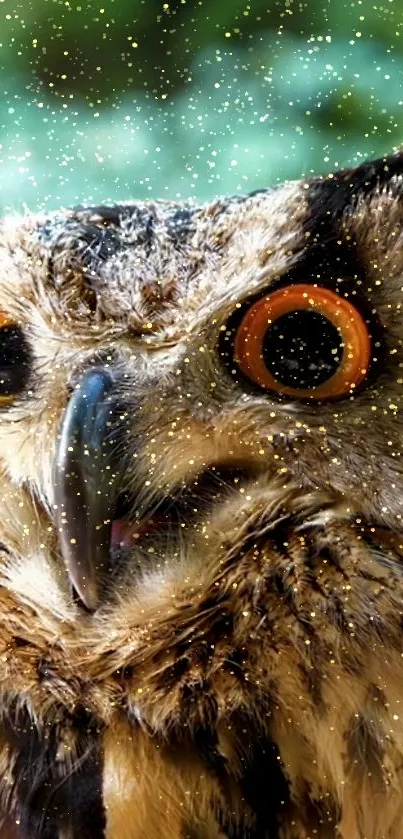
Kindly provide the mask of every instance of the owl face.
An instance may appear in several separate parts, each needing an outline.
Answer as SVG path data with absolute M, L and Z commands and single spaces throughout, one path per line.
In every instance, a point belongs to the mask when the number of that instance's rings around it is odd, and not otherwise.
M 400 156 L 309 182 L 296 183 L 200 208 L 164 203 L 83 209 L 48 217 L 4 220 L 1 233 L 0 305 L 4 324 L 0 332 L 3 367 L 0 443 L 4 500 L 12 522 L 3 525 L 5 543 L 11 528 L 17 549 L 27 550 L 20 524 L 21 503 L 27 511 L 28 544 L 45 530 L 52 545 L 62 586 L 72 583 L 87 607 L 96 608 L 133 566 L 140 578 L 165 571 L 167 541 L 185 554 L 196 534 L 207 529 L 211 508 L 245 493 L 259 476 L 325 490 L 354 517 L 361 515 L 386 527 L 399 528 L 402 491 L 400 411 L 403 385 Z
M 110 839 L 271 836 L 287 795 L 286 839 L 301 839 L 323 822 L 323 800 L 331 801 L 329 820 L 339 837 L 395 838 L 393 803 L 388 811 L 390 831 L 361 823 L 353 808 L 344 816 L 341 803 L 347 775 L 356 796 L 358 780 L 349 776 L 351 755 L 363 753 L 355 721 L 358 715 L 376 753 L 385 729 L 369 722 L 379 691 L 390 708 L 399 694 L 393 681 L 377 684 L 387 637 L 397 651 L 401 553 L 403 345 L 402 153 L 350 170 L 200 207 L 163 202 L 82 208 L 49 216 L 4 219 L 0 228 L 0 459 L 2 475 L 0 538 L 3 554 L 2 700 L 4 714 L 3 797 L 31 836 L 106 836 Z M 40 769 L 27 778 L 26 733 L 33 720 Z M 77 784 L 98 814 L 97 833 L 91 833 L 77 801 Z M 255 768 L 264 764 L 277 791 L 270 807 Z M 161 782 L 160 806 L 150 799 L 150 780 L 156 772 Z M 246 754 L 242 730 L 260 750 Z M 304 700 L 304 723 L 295 709 Z M 363 675 L 370 650 L 375 658 Z

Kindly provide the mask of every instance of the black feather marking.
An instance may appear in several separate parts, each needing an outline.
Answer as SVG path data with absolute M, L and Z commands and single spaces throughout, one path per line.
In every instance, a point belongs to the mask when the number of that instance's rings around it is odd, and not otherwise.
M 283 816 L 290 806 L 289 786 L 283 770 L 278 749 L 273 741 L 249 719 L 244 715 L 237 714 L 230 722 L 230 728 L 238 733 L 239 742 L 237 750 L 242 768 L 241 775 L 232 772 L 230 765 L 220 751 L 217 736 L 212 728 L 200 730 L 195 738 L 198 753 L 218 781 L 223 803 L 219 815 L 220 826 L 224 834 L 231 839 L 277 839 Z M 235 800 L 242 803 L 243 819 L 234 809 Z
M 3 730 L 16 756 L 14 768 L 14 780 L 16 804 L 23 839 L 56 839 L 61 831 L 67 829 L 74 839 L 103 839 L 105 823 L 101 786 L 102 768 L 99 745 L 99 730 L 84 709 L 56 725 L 40 728 L 33 722 L 27 710 L 19 706 L 3 722 Z M 60 748 L 66 731 L 75 743 L 74 752 L 68 759 L 60 759 Z
M 113 230 L 105 227 L 93 224 L 85 224 L 80 230 L 80 235 L 77 241 L 77 248 L 84 266 L 92 270 L 96 269 L 97 263 L 105 261 L 121 249 L 122 245 L 120 238 Z
M 324 280 L 327 286 L 339 278 L 352 279 L 365 273 L 362 260 L 353 241 L 348 241 L 341 235 L 340 222 L 344 213 L 355 206 L 358 198 L 368 196 L 378 188 L 386 184 L 394 175 L 403 174 L 403 154 L 399 153 L 382 159 L 323 177 L 314 179 L 309 182 L 306 194 L 309 210 L 305 226 L 305 231 L 307 247 L 302 258 L 291 273 L 291 281 Z
M 337 827 L 341 817 L 341 810 L 340 805 L 335 798 L 330 792 L 325 792 L 321 798 L 316 798 L 310 794 L 311 791 L 308 785 L 301 799 L 301 803 L 304 814 L 304 821 L 309 827 L 310 834 L 321 837 L 321 839 L 334 839 L 338 834 Z
M 124 232 L 124 237 L 128 240 L 123 244 L 135 247 L 143 246 L 146 257 L 150 255 L 155 246 L 156 233 L 155 229 L 156 221 L 156 214 L 152 207 L 132 206 L 131 213 L 127 215 Z
M 178 683 L 182 681 L 182 677 L 189 671 L 190 663 L 189 659 L 183 655 L 178 657 L 175 662 L 165 668 L 157 682 L 157 689 L 168 692 L 174 688 Z
M 341 279 L 349 281 L 365 275 L 365 266 L 354 241 L 348 240 L 342 235 L 340 223 L 344 213 L 355 206 L 358 198 L 368 196 L 378 188 L 384 186 L 394 175 L 403 174 L 403 152 L 382 159 L 320 178 L 316 178 L 309 182 L 306 196 L 309 208 L 308 217 L 305 224 L 306 248 L 303 256 L 287 279 L 298 282 L 323 280 L 326 285 L 331 285 Z
M 240 781 L 241 791 L 255 817 L 255 829 L 250 839 L 275 839 L 278 835 L 281 817 L 286 810 L 290 803 L 289 786 L 282 767 L 278 750 L 274 742 L 259 732 L 250 730 L 249 726 L 243 728 L 245 739 L 243 744 L 245 757 L 244 761 L 244 772 Z
M 384 749 L 382 743 L 385 735 L 380 728 L 379 723 L 375 720 L 361 714 L 352 718 L 350 727 L 346 735 L 348 752 L 352 768 L 366 776 L 370 774 L 376 778 L 382 778 L 382 766 L 384 754 Z
M 403 152 L 399 152 L 361 165 L 355 168 L 347 169 L 311 181 L 310 190 L 310 202 L 315 201 L 315 214 L 316 218 L 330 215 L 333 219 L 340 218 L 346 208 L 354 203 L 358 196 L 368 196 L 377 189 L 387 184 L 396 176 L 403 175 Z
M 168 235 L 172 240 L 175 246 L 181 245 L 185 242 L 189 235 L 195 231 L 196 227 L 194 221 L 195 209 L 185 206 L 176 208 L 172 214 L 167 218 L 166 222 Z
M 88 207 L 81 205 L 74 206 L 74 211 L 78 214 L 85 214 L 85 217 L 94 223 L 99 223 L 105 226 L 112 225 L 119 228 L 121 225 L 122 219 L 129 217 L 133 210 L 133 205 L 110 204 L 112 205 L 101 205 Z

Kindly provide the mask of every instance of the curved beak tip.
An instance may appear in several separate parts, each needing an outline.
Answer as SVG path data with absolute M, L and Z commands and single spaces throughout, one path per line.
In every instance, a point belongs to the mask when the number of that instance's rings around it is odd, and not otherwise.
M 76 587 L 78 595 L 87 609 L 92 612 L 96 611 L 100 601 L 99 593 L 97 585 L 93 583 L 89 583 L 81 582 L 80 587 Z

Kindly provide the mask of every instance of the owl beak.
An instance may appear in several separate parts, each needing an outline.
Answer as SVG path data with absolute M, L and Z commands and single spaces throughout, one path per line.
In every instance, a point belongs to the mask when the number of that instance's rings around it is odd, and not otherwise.
M 61 553 L 71 581 L 79 596 L 89 610 L 95 610 L 99 603 L 103 580 L 109 571 L 112 523 L 116 500 L 116 487 L 119 476 L 113 466 L 111 453 L 116 449 L 113 416 L 115 412 L 115 403 L 112 399 L 113 378 L 105 368 L 94 368 L 85 373 L 69 402 L 63 419 L 57 447 L 54 484 L 55 512 L 55 521 L 60 537 Z

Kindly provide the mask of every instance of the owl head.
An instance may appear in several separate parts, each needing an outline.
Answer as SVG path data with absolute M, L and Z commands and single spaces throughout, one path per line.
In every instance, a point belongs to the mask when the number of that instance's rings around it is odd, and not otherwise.
M 397 700 L 396 673 L 403 675 L 399 649 L 403 502 L 402 432 L 403 382 L 403 155 L 399 153 L 355 168 L 201 206 L 168 202 L 127 203 L 5 219 L 0 224 L 0 513 L 1 568 L 0 655 L 3 805 L 27 837 L 158 839 L 278 836 L 296 839 L 310 835 L 393 839 L 396 814 L 403 806 L 398 767 L 403 731 L 393 734 L 387 763 L 395 781 L 393 806 L 387 801 L 382 828 L 373 814 L 370 828 L 353 802 L 365 780 L 371 796 L 386 786 L 383 758 L 389 711 Z M 362 730 L 371 759 L 378 756 L 371 783 L 362 772 Z

